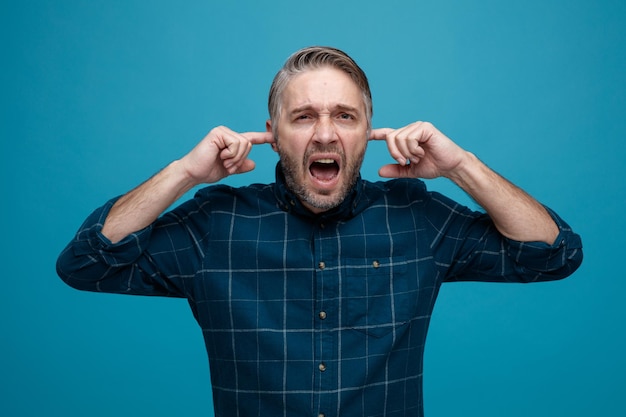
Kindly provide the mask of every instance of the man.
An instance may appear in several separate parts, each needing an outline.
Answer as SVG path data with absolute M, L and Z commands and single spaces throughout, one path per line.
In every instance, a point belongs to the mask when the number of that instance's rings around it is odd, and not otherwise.
M 559 216 L 495 173 L 428 123 L 417 122 L 400 129 L 371 128 L 372 102 L 366 75 L 348 55 L 334 48 L 312 47 L 295 52 L 276 76 L 270 90 L 267 132 L 237 133 L 223 126 L 214 129 L 188 154 L 121 198 L 112 200 L 91 214 L 58 260 L 57 271 L 66 283 L 81 290 L 187 298 L 204 336 L 209 357 L 216 416 L 314 416 L 422 416 L 422 366 L 426 331 L 441 283 L 464 280 L 527 282 L 561 279 L 572 273 L 582 261 L 581 240 Z M 232 174 L 251 171 L 256 165 L 247 157 L 252 146 L 268 143 L 279 153 L 275 183 L 237 188 L 214 184 L 199 191 L 194 198 L 165 215 L 161 213 L 187 191 L 201 183 L 214 183 Z M 374 183 L 361 179 L 359 173 L 368 140 L 385 140 L 396 163 L 381 167 L 379 175 L 393 179 Z M 427 189 L 419 178 L 443 177 L 453 180 L 485 209 L 486 213 L 477 213 Z

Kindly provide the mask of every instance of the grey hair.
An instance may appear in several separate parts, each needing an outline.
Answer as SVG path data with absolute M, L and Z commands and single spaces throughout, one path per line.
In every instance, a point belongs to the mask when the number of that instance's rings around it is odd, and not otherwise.
M 361 90 L 365 106 L 368 130 L 371 128 L 371 122 L 373 111 L 371 92 L 366 74 L 349 55 L 335 47 L 312 46 L 297 51 L 290 56 L 274 78 L 269 93 L 268 108 L 274 134 L 276 136 L 276 127 L 282 108 L 282 95 L 288 83 L 297 75 L 309 70 L 330 67 L 341 70 L 349 76 Z

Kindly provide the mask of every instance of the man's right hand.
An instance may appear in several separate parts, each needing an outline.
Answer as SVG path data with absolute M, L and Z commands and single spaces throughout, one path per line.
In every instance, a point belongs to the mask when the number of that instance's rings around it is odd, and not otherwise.
M 272 132 L 255 132 L 237 133 L 226 127 L 220 126 L 211 130 L 197 146 L 180 160 L 182 166 L 195 184 L 214 183 L 230 175 L 247 172 L 255 169 L 255 163 L 247 158 L 253 144 L 274 143 Z
M 255 168 L 255 163 L 247 158 L 253 144 L 274 143 L 273 135 L 269 132 L 251 132 L 239 134 L 225 127 L 217 127 L 210 132 L 195 148 L 182 158 L 173 162 L 147 181 L 118 199 L 109 212 L 101 232 L 112 242 L 116 242 L 128 235 L 149 225 L 157 219 L 159 215 L 185 193 L 195 186 L 204 183 L 214 183 L 232 174 L 247 172 Z

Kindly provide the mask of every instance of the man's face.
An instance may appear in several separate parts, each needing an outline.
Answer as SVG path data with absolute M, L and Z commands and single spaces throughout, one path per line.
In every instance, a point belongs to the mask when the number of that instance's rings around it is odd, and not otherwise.
M 337 69 L 326 67 L 305 72 L 294 77 L 288 84 L 282 96 L 282 107 L 276 131 L 277 137 L 276 149 L 279 154 L 288 187 L 294 192 L 305 206 L 314 213 L 321 213 L 339 205 L 346 197 L 358 177 L 367 144 L 367 131 L 368 125 L 363 97 L 361 91 L 348 75 Z M 268 122 L 268 129 L 272 128 Z

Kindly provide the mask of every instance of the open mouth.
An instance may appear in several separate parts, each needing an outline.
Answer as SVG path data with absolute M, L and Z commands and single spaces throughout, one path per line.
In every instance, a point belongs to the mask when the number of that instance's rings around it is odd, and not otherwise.
M 329 182 L 337 177 L 340 169 L 339 165 L 334 159 L 330 158 L 321 158 L 313 161 L 309 167 L 309 171 L 312 176 L 316 179 L 321 182 Z

